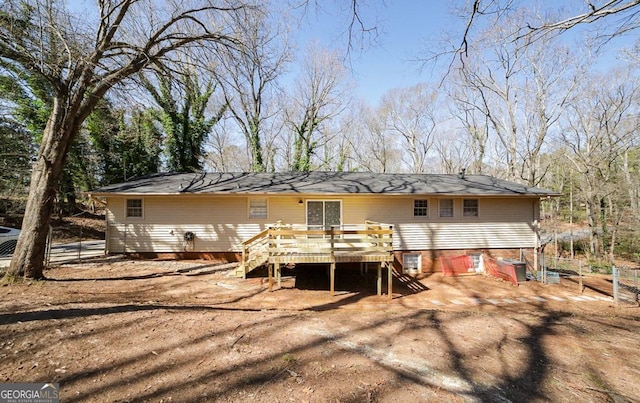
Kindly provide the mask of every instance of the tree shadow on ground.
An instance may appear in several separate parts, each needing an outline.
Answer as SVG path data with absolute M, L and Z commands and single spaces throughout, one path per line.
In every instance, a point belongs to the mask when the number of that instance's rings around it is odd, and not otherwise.
M 320 346 L 326 345 L 325 351 L 341 355 L 346 354 L 365 358 L 374 366 L 382 368 L 392 376 L 405 379 L 416 385 L 447 390 L 454 394 L 483 401 L 499 401 L 504 400 L 528 402 L 546 399 L 544 390 L 540 385 L 548 374 L 549 361 L 542 343 L 544 337 L 554 332 L 553 328 L 570 314 L 551 312 L 543 313 L 536 324 L 523 323 L 527 328 L 527 335 L 518 340 L 526 349 L 527 353 L 522 356 L 523 368 L 517 371 L 510 371 L 506 358 L 501 372 L 503 376 L 493 385 L 480 385 L 476 383 L 474 377 L 468 369 L 465 362 L 468 358 L 458 344 L 452 342 L 456 336 L 445 330 L 449 318 L 441 318 L 438 312 L 416 313 L 398 318 L 389 317 L 373 321 L 365 325 L 353 326 L 347 332 L 339 333 L 329 330 L 318 339 L 283 350 L 271 351 L 261 357 L 251 357 L 240 365 L 228 366 L 217 369 L 210 373 L 193 376 L 179 384 L 162 385 L 136 398 L 144 399 L 158 399 L 178 389 L 184 390 L 197 387 L 214 379 L 225 379 L 224 386 L 218 391 L 209 393 L 206 397 L 217 399 L 226 397 L 228 392 L 244 389 L 258 388 L 276 378 L 282 371 L 281 366 L 273 367 L 272 363 L 284 354 L 296 357 L 311 353 Z M 406 321 L 420 321 L 423 327 L 440 333 L 442 339 L 447 341 L 445 352 L 452 359 L 452 370 L 446 373 L 425 367 L 408 367 L 399 366 L 384 357 L 385 349 L 378 346 L 354 345 L 351 336 L 355 334 L 361 334 L 390 325 L 393 321 L 399 319 Z M 143 374 L 145 377 L 163 372 L 163 368 L 158 367 Z M 278 318 L 278 329 L 291 322 L 291 317 L 287 317 L 285 322 Z M 176 361 L 174 365 L 187 365 L 185 361 Z M 243 373 L 248 368 L 258 369 Z M 63 383 L 68 383 L 73 379 L 65 379 Z M 82 380 L 82 375 L 77 381 Z
M 255 312 L 265 311 L 263 308 L 241 308 L 218 306 L 211 306 L 195 305 L 191 306 L 164 304 L 127 304 L 123 305 L 115 305 L 106 307 L 92 308 L 69 308 L 53 309 L 5 314 L 0 314 L 0 325 L 5 325 L 23 322 L 40 321 L 63 319 L 80 318 L 98 315 L 108 315 L 131 312 L 150 311 L 164 309 L 180 311 L 204 310 L 219 311 L 232 311 Z
M 136 320 L 145 324 L 142 332 L 163 331 L 167 338 L 161 348 L 139 345 L 136 351 L 117 350 L 114 356 L 64 374 L 51 373 L 52 379 L 61 384 L 66 400 L 73 401 L 95 399 L 127 382 L 147 382 L 149 387 L 138 390 L 134 400 L 159 400 L 182 394 L 187 396 L 182 401 L 222 400 L 238 398 L 238 390 L 255 393 L 295 366 L 300 367 L 299 373 L 311 371 L 306 366 L 320 354 L 329 359 L 340 359 L 346 356 L 365 361 L 373 368 L 383 369 L 386 378 L 399 380 L 408 384 L 473 400 L 488 401 L 529 401 L 552 400 L 545 387 L 554 364 L 547 351 L 545 337 L 557 334 L 560 329 L 569 334 L 581 334 L 585 329 L 572 327 L 571 319 L 574 313 L 554 310 L 543 304 L 532 305 L 533 312 L 522 313 L 518 307 L 478 307 L 471 312 L 442 312 L 434 310 L 376 311 L 363 316 L 358 315 L 338 316 L 336 308 L 373 294 L 370 290 L 350 295 L 341 302 L 329 301 L 305 311 L 274 310 L 266 311 L 260 306 L 242 308 L 221 304 L 207 305 L 127 304 L 102 307 L 58 308 L 0 315 L 0 325 L 5 326 L 31 322 L 43 322 L 64 330 L 66 325 L 93 316 L 101 320 L 107 315 L 115 317 L 126 314 L 148 312 L 148 316 Z M 458 330 L 468 319 L 484 315 L 491 323 L 503 323 L 503 333 L 495 339 L 483 338 L 485 351 L 468 352 Z M 471 354 L 493 355 L 499 364 L 491 381 L 479 381 L 472 364 L 474 358 Z M 273 340 L 268 349 L 251 354 L 230 354 L 238 360 L 232 364 L 217 365 L 216 355 L 231 353 L 239 347 L 249 348 L 252 340 Z M 197 312 L 203 315 L 198 324 L 199 334 L 188 338 L 181 334 L 179 317 L 183 312 Z M 438 366 L 419 349 L 429 339 L 442 341 L 442 350 L 437 353 L 448 357 L 447 365 Z M 132 338 L 125 326 L 115 331 L 114 321 L 103 320 L 91 334 L 117 332 L 125 340 Z M 352 392 L 352 385 L 345 385 L 325 397 L 329 400 L 349 401 L 343 393 Z M 383 399 L 390 390 L 380 389 L 372 395 L 356 394 L 351 401 Z M 413 342 L 417 351 L 410 357 L 403 357 L 393 347 Z M 287 337 L 286 329 L 304 328 L 308 338 L 299 340 Z M 224 326 L 216 326 L 212 314 L 225 316 Z M 517 324 L 520 330 L 516 335 L 507 331 L 511 324 Z M 406 339 L 410 330 L 423 336 L 419 339 Z M 34 348 L 45 349 L 53 347 L 42 340 Z M 158 328 L 157 318 L 164 318 L 167 329 Z M 283 356 L 299 357 L 296 362 L 282 360 Z M 167 377 L 168 372 L 190 375 L 181 377 Z M 203 329 L 208 320 L 212 321 L 211 330 Z M 215 351 L 214 356 L 203 355 L 203 351 Z M 330 376 L 341 377 L 337 368 Z M 163 354 L 170 354 L 170 361 L 163 359 Z M 216 342 L 215 349 L 207 347 Z M 164 382 L 150 382 L 160 378 Z M 23 337 L 32 337 L 26 332 Z
M 175 276 L 199 276 L 221 272 L 225 272 L 236 266 L 236 264 L 213 263 L 211 264 L 203 264 L 191 267 L 159 272 L 155 271 L 151 273 L 127 276 L 107 277 L 89 277 L 57 278 L 48 277 L 47 280 L 54 282 L 67 282 L 90 281 L 111 281 L 134 280 L 145 280 L 155 278 Z

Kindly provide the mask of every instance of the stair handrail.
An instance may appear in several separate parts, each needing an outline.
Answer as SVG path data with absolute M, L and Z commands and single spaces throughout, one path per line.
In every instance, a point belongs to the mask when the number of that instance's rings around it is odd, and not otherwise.
M 253 254 L 254 246 L 258 246 L 256 244 L 264 243 L 268 234 L 269 228 L 267 228 L 254 236 L 242 242 L 241 241 L 242 251 L 242 264 L 245 265 L 247 264 Z

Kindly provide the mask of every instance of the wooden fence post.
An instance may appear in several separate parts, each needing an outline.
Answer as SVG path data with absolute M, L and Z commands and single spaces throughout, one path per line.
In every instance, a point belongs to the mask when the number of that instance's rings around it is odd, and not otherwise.
M 277 263 L 277 268 L 276 275 L 278 287 L 279 289 L 282 287 L 281 284 L 281 271 L 282 265 L 279 263 Z
M 612 273 L 613 293 L 614 301 L 617 306 L 619 302 L 619 283 L 618 285 L 619 277 L 619 271 L 614 265 L 612 268 Z
M 638 281 L 638 272 L 640 269 L 637 268 L 633 270 L 634 276 L 634 287 L 636 302 L 640 302 L 640 295 L 638 287 L 639 286 Z

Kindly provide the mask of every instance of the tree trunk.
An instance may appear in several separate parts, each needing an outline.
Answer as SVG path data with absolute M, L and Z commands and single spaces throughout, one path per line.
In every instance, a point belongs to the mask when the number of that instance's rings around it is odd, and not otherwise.
M 39 279 L 43 278 L 45 246 L 56 195 L 56 189 L 62 174 L 65 156 L 74 133 L 75 116 L 72 122 L 65 122 L 65 116 L 69 121 L 69 116 L 74 116 L 75 111 L 65 110 L 60 105 L 65 103 L 56 99 L 50 118 L 45 129 L 38 158 L 33 166 L 28 200 L 25 209 L 21 232 L 7 273 L 9 276 Z
M 623 172 L 627 187 L 630 201 L 629 203 L 631 208 L 632 220 L 634 221 L 640 219 L 640 213 L 639 215 L 640 205 L 638 202 L 638 188 L 633 179 L 632 176 L 633 169 L 629 167 L 629 149 L 623 155 Z
M 597 224 L 597 220 L 593 217 L 598 215 L 594 211 L 593 202 L 591 198 L 588 198 L 586 202 L 586 210 L 588 222 L 589 230 L 589 254 L 593 257 L 598 257 L 598 247 L 597 240 L 598 242 Z
M 252 168 L 253 172 L 266 172 L 266 168 L 264 164 L 261 145 L 260 140 L 260 136 L 258 132 L 254 130 L 251 134 L 249 140 L 249 144 L 252 156 Z

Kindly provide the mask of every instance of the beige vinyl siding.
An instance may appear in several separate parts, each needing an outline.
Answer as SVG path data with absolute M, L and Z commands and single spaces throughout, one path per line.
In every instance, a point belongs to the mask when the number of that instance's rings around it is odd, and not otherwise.
M 268 196 L 268 219 L 248 219 L 249 196 L 189 196 L 179 195 L 134 197 L 143 199 L 143 218 L 125 218 L 125 197 L 109 197 L 107 218 L 108 230 L 108 251 L 114 253 L 124 252 L 126 237 L 126 249 L 130 252 L 180 252 L 185 250 L 184 233 L 190 231 L 196 234 L 193 251 L 214 252 L 239 251 L 239 244 L 279 220 L 286 224 L 306 224 L 306 207 L 299 200 L 342 200 L 342 224 L 363 224 L 367 219 L 394 225 L 394 248 L 398 250 L 526 248 L 534 247 L 536 238 L 533 224 L 538 218 L 538 198 L 479 198 L 479 217 L 462 217 L 462 198 L 454 198 L 454 218 L 438 218 L 438 197 L 376 196 L 354 195 L 325 197 L 321 195 L 291 196 Z M 429 199 L 429 215 L 425 217 L 413 217 L 414 198 Z
M 463 223 L 450 223 L 445 225 L 436 223 L 430 223 L 425 225 L 409 224 L 405 223 L 396 225 L 394 233 L 394 249 L 400 250 L 481 249 L 522 248 L 535 246 L 535 236 L 531 227 L 524 223 L 486 223 L 481 226 Z
M 196 235 L 192 251 L 215 252 L 239 251 L 239 244 L 279 220 L 286 222 L 296 221 L 300 223 L 305 223 L 305 212 L 304 205 L 297 204 L 300 198 L 294 197 L 269 197 L 267 219 L 248 219 L 248 198 L 244 196 L 223 197 L 207 196 L 144 196 L 144 219 L 125 218 L 125 197 L 108 197 L 108 212 L 107 216 L 108 232 L 108 251 L 114 253 L 124 252 L 125 244 L 127 252 L 180 252 L 185 250 L 184 233 L 190 231 Z
M 454 198 L 454 218 L 438 218 L 438 198 L 429 198 L 429 217 L 413 217 L 413 198 L 401 197 L 348 197 L 343 200 L 344 223 L 362 223 L 365 219 L 394 224 L 394 249 L 402 250 L 506 248 L 534 247 L 536 238 L 533 222 L 537 219 L 537 199 L 527 198 L 479 198 L 479 217 L 462 217 L 462 198 Z

